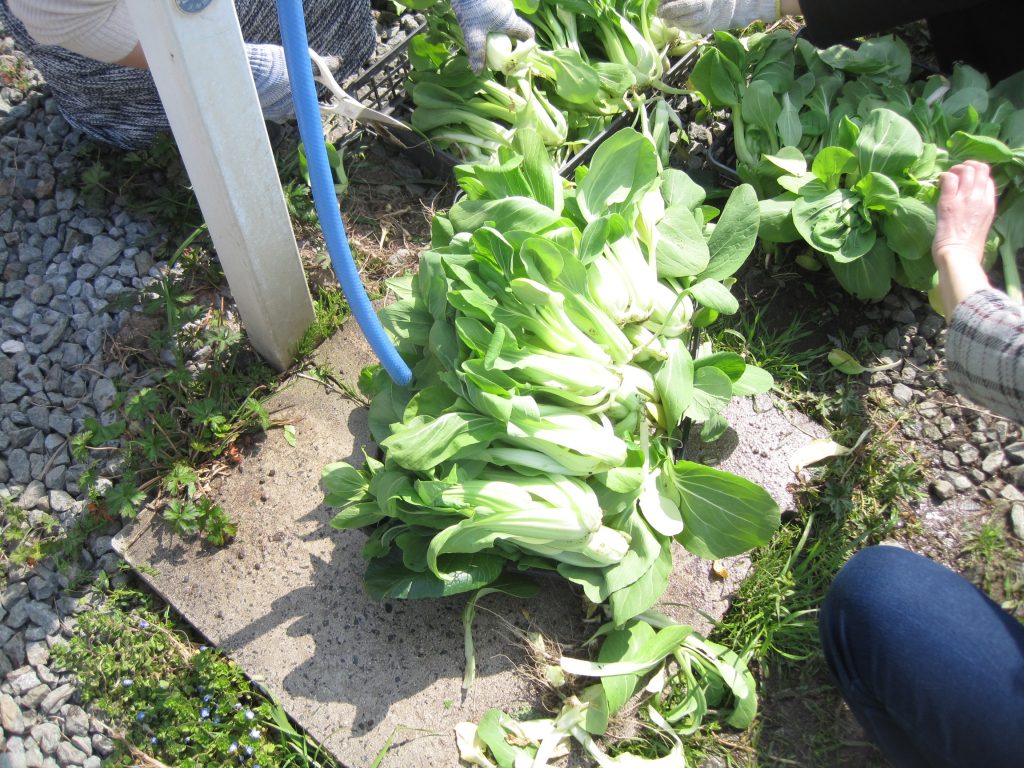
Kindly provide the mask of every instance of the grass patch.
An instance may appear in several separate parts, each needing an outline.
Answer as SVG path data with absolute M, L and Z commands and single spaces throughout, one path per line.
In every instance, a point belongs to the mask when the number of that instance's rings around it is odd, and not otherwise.
M 168 607 L 160 607 L 153 598 L 137 590 L 123 587 L 108 594 L 102 607 L 80 614 L 76 631 L 67 644 L 54 647 L 54 662 L 77 676 L 84 705 L 97 707 L 108 717 L 117 749 L 105 764 L 112 767 L 172 765 L 181 768 L 206 768 L 244 765 L 253 768 L 338 768 L 337 763 L 292 726 L 283 710 L 249 682 L 240 668 L 216 650 L 198 643 L 179 628 Z
M 978 586 L 1007 612 L 1024 623 L 1024 543 L 1012 533 L 1004 515 L 996 514 L 978 523 L 969 533 L 960 557 L 960 565 L 963 575 Z

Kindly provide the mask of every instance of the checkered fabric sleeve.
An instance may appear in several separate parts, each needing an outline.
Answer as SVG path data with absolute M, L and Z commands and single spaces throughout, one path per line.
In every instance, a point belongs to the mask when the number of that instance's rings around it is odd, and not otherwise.
M 946 344 L 947 363 L 950 381 L 961 394 L 982 406 L 1019 423 L 1024 423 L 1024 308 L 999 291 L 988 289 L 973 293 L 956 307 L 952 316 Z

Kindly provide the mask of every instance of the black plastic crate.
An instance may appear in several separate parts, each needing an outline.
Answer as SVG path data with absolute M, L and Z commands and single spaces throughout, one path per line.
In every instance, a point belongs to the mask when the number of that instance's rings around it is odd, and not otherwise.
M 366 105 L 386 114 L 407 122 L 413 108 L 403 85 L 412 70 L 407 51 L 411 38 L 425 29 L 425 24 L 412 33 L 345 88 L 348 93 Z M 380 132 L 401 145 L 418 165 L 438 177 L 449 177 L 455 166 L 465 162 L 449 152 L 432 146 L 428 139 L 412 131 L 374 126 L 373 130 Z M 635 123 L 639 116 L 639 111 L 621 113 L 602 132 L 562 165 L 560 172 L 563 177 L 569 178 L 579 166 L 588 162 L 600 144 L 616 132 Z M 675 87 L 685 84 L 696 57 L 697 49 L 693 49 L 673 63 L 663 79 L 666 84 Z

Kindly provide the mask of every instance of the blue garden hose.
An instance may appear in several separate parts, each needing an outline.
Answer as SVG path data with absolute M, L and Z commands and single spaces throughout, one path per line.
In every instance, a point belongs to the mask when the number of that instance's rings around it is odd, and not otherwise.
M 355 265 L 340 213 L 324 141 L 323 129 L 308 51 L 308 40 L 301 0 L 276 0 L 283 45 L 301 141 L 305 149 L 314 202 L 334 269 L 355 318 L 371 348 L 395 383 L 403 387 L 411 382 L 412 372 L 400 356 L 379 321 L 366 293 Z

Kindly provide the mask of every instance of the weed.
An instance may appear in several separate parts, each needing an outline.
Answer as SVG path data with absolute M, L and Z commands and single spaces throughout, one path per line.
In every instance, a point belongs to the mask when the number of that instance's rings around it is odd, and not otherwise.
M 84 431 L 71 440 L 75 457 L 92 465 L 79 484 L 89 489 L 94 502 L 114 517 L 133 518 L 153 493 L 157 494 L 167 522 L 182 535 L 203 535 L 209 542 L 220 546 L 234 535 L 234 526 L 223 509 L 209 501 L 205 491 L 207 478 L 219 466 L 242 459 L 235 442 L 250 430 L 270 427 L 270 417 L 258 398 L 274 384 L 273 372 L 255 358 L 236 323 L 226 315 L 222 305 L 204 306 L 197 296 L 210 294 L 211 288 L 201 281 L 222 279 L 208 250 L 200 246 L 206 227 L 199 227 L 183 242 L 171 259 L 167 270 L 142 301 L 143 310 L 162 319 L 164 329 L 147 334 L 150 352 L 161 361 L 173 360 L 173 366 L 150 371 L 148 385 L 119 392 L 105 420 L 87 419 Z M 112 486 L 104 492 L 100 481 L 101 472 L 112 477 Z M 118 451 L 115 460 L 104 461 L 112 451 Z
M 996 515 L 981 521 L 969 534 L 961 555 L 961 567 L 964 575 L 1000 604 L 1002 608 L 1024 623 L 1024 565 L 1024 543 L 1011 534 L 1004 517 Z
M 176 629 L 168 608 L 157 609 L 152 598 L 136 590 L 125 588 L 110 593 L 103 607 L 80 615 L 76 632 L 67 644 L 54 647 L 54 662 L 78 676 L 83 702 L 104 712 L 110 721 L 119 747 L 106 765 L 117 767 L 152 763 L 152 759 L 181 768 L 205 768 L 240 765 L 272 767 L 336 768 L 336 763 L 294 728 L 281 708 L 251 685 L 240 668 L 215 650 L 194 643 L 188 635 Z
M 97 209 L 109 208 L 115 203 L 124 207 L 133 213 L 150 217 L 163 229 L 174 235 L 195 227 L 201 220 L 201 214 L 175 143 L 169 134 L 160 134 L 148 148 L 127 152 L 88 142 L 81 145 L 79 150 L 81 170 L 77 185 L 87 206 Z

